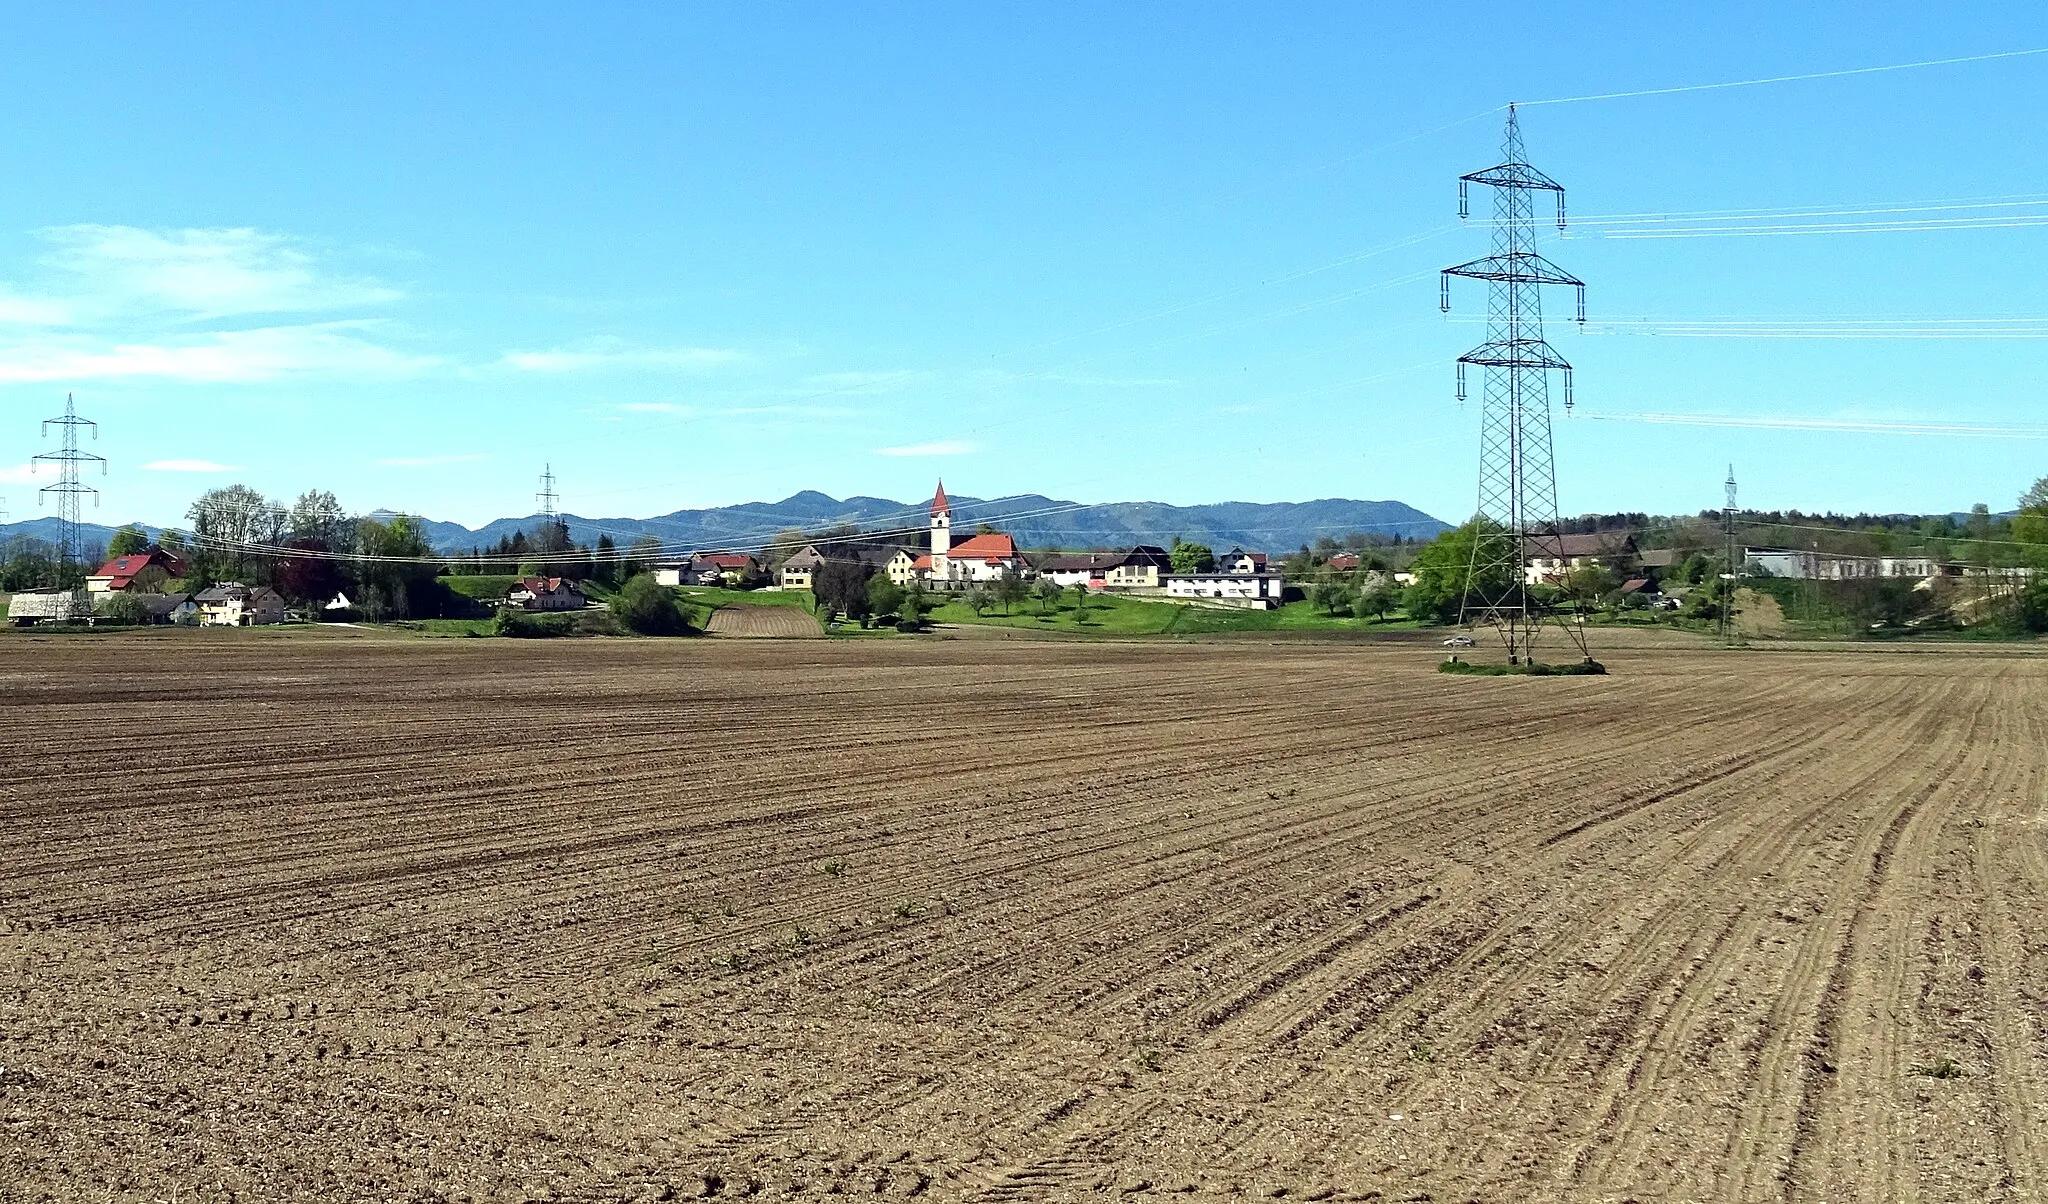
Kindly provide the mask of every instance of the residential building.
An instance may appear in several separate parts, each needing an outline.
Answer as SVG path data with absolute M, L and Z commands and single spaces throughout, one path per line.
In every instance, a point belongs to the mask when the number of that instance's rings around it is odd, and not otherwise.
M 1051 556 L 1042 561 L 1038 569 L 1040 577 L 1047 577 L 1063 587 L 1082 585 L 1094 590 L 1158 589 L 1171 569 L 1170 557 L 1165 549 L 1152 545 L 1138 545 L 1123 551 L 1107 551 Z
M 86 579 L 87 590 L 94 594 L 129 591 L 159 592 L 167 579 L 184 576 L 185 566 L 180 559 L 153 545 L 140 552 L 112 558 Z
M 1162 579 L 1168 597 L 1199 600 L 1258 609 L 1274 609 L 1283 603 L 1285 584 L 1283 575 L 1276 572 L 1244 573 L 1230 570 L 1196 574 L 1171 574 Z
M 822 546 L 807 545 L 786 559 L 777 575 L 778 584 L 784 589 L 808 589 L 812 587 L 813 576 L 817 568 L 828 561 L 841 560 L 861 563 L 870 573 L 883 572 L 896 579 L 892 567 L 899 558 L 907 565 L 913 564 L 916 558 L 909 550 L 891 546 L 858 546 L 846 543 L 833 543 Z
M 739 586 L 758 579 L 762 574 L 761 564 L 755 556 L 738 553 L 698 553 L 679 559 L 658 563 L 655 573 L 657 582 L 664 585 L 715 586 Z
M 199 622 L 199 608 L 190 594 L 143 593 L 137 595 L 137 600 L 141 603 L 149 622 L 159 624 L 193 625 Z
M 1234 546 L 1230 551 L 1216 558 L 1215 571 L 1243 575 L 1265 573 L 1268 566 L 1267 556 L 1263 553 L 1246 551 Z M 1350 554 L 1350 563 L 1347 569 L 1337 565 L 1337 557 L 1332 557 L 1328 564 L 1340 571 L 1357 568 L 1358 560 L 1356 554 Z
M 513 584 L 507 595 L 508 606 L 531 612 L 576 610 L 584 608 L 588 602 L 575 582 L 558 577 L 522 578 Z
M 281 595 L 266 587 L 253 587 L 236 583 L 226 583 L 210 587 L 192 596 L 196 608 L 198 621 L 203 625 L 238 626 L 266 625 L 282 622 L 286 616 L 285 602 Z
M 1360 554 L 1353 552 L 1341 552 L 1330 556 L 1326 562 L 1327 567 L 1338 572 L 1349 572 L 1357 570 L 1362 562 Z
M 1598 565 L 1625 576 L 1632 574 L 1638 562 L 1639 552 L 1634 535 L 1624 532 L 1598 532 L 1590 534 L 1568 534 L 1526 538 L 1524 542 L 1525 568 L 1525 583 L 1529 585 L 1560 583 L 1571 571 L 1590 565 Z

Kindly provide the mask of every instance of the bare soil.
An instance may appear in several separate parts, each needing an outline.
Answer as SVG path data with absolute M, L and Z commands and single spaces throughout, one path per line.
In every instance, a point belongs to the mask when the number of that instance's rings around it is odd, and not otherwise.
M 1846 653 L 1600 649 L 1611 678 L 1503 679 L 1440 676 L 1429 646 L 996 642 L 390 641 L 202 632 L 6 640 L 0 669 L 0 1200 L 633 1200 L 850 1195 L 1057 1201 L 1115 1195 L 1408 1201 L 2035 1200 L 2048 1194 L 2048 658 L 2013 650 Z
M 718 636 L 756 638 L 802 638 L 819 637 L 823 634 L 816 619 L 807 611 L 785 606 L 752 606 L 741 604 L 729 604 L 718 608 L 711 613 L 706 628 L 707 634 Z

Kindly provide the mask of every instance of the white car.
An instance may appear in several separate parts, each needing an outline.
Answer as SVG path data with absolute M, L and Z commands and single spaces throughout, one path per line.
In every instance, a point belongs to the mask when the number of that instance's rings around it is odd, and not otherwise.
M 1442 646 L 1449 648 L 1469 648 L 1474 646 L 1475 642 L 1471 637 L 1459 635 L 1447 638 L 1442 641 Z

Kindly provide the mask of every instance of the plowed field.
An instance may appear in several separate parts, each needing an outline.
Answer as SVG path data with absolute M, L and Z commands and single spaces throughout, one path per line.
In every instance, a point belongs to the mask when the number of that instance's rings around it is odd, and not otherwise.
M 11 1200 L 602 1200 L 843 1194 L 1047 1201 L 1119 1194 L 1454 1201 L 2042 1200 L 2048 1188 L 2048 659 L 2005 653 L 1608 652 L 1610 679 L 1446 679 L 1421 647 L 890 642 L 319 640 L 202 632 L 4 641 L 0 668 L 0 1198 Z

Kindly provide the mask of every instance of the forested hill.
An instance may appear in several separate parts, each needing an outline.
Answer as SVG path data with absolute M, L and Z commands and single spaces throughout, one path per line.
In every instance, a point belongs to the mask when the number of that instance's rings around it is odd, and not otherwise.
M 953 497 L 956 530 L 965 535 L 984 523 L 1011 534 L 1025 547 L 1112 548 L 1141 542 L 1166 544 L 1176 537 L 1225 549 L 1231 545 L 1281 553 L 1326 537 L 1362 532 L 1427 540 L 1448 528 L 1445 523 L 1402 502 L 1326 499 L 1294 503 L 1229 502 L 1183 507 L 1150 502 L 1120 502 L 1086 506 L 1034 494 L 992 501 L 962 496 Z M 847 523 L 868 530 L 904 528 L 921 533 L 928 522 L 928 504 L 860 496 L 838 499 L 808 490 L 779 501 L 680 511 L 651 518 L 589 518 L 565 514 L 571 540 L 588 546 L 607 533 L 621 546 L 648 534 L 669 546 L 700 550 L 764 546 L 785 529 L 819 530 Z M 497 519 L 475 530 L 455 523 L 426 520 L 425 531 L 436 549 L 449 555 L 492 545 L 518 531 L 535 534 L 539 516 Z M 54 517 L 45 516 L 15 524 L 0 524 L 0 542 L 19 537 L 54 541 L 59 529 Z M 87 547 L 104 547 L 115 527 L 82 523 L 81 538 Z M 144 524 L 152 538 L 158 528 Z
M 984 523 L 1013 535 L 1023 547 L 1093 548 L 1169 542 L 1174 537 L 1211 544 L 1220 551 L 1232 545 L 1259 550 L 1283 551 L 1355 531 L 1428 540 L 1448 525 L 1402 502 L 1328 499 L 1294 503 L 1231 502 L 1182 507 L 1150 502 L 1120 502 L 1088 506 L 1027 494 L 995 501 L 954 496 L 955 528 L 964 535 Z M 762 546 L 787 529 L 817 530 L 846 523 L 866 529 L 908 528 L 923 531 L 929 504 L 860 496 L 838 499 L 810 490 L 777 502 L 681 511 L 646 519 L 565 517 L 572 540 L 589 545 L 606 533 L 622 545 L 644 533 L 671 545 L 697 549 Z M 452 553 L 493 544 L 519 530 L 534 533 L 538 516 L 497 520 L 474 530 L 453 523 L 427 522 L 427 534 L 439 550 Z

